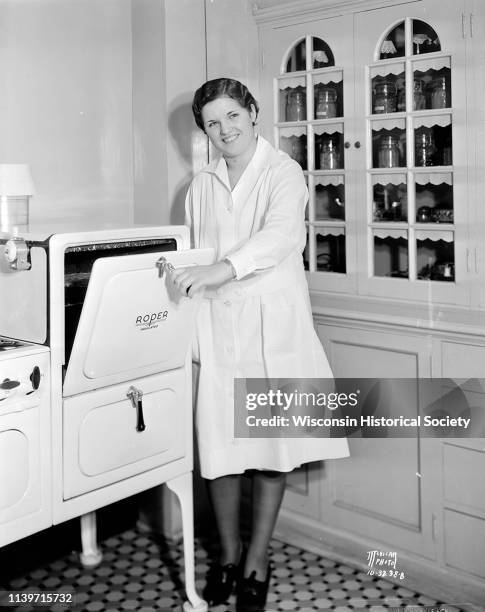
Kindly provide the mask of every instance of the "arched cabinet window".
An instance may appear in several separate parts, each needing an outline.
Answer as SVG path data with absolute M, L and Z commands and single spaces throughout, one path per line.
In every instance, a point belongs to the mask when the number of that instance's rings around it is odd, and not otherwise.
M 440 283 L 451 283 L 455 281 L 453 169 L 451 59 L 442 49 L 439 35 L 431 25 L 421 20 L 407 18 L 390 26 L 377 43 L 374 63 L 368 66 L 368 128 L 370 156 L 368 172 L 369 205 L 368 214 L 368 241 L 373 251 L 370 261 L 371 274 L 375 277 L 390 277 L 415 281 L 436 281 Z
M 323 38 L 308 35 L 294 42 L 282 59 L 280 73 L 276 80 L 275 91 L 275 111 L 276 115 L 275 138 L 278 147 L 287 153 L 300 164 L 306 175 L 310 196 L 307 212 L 308 241 L 304 256 L 307 270 L 314 271 L 346 274 L 346 237 L 344 139 L 345 126 L 344 111 L 344 70 L 338 66 L 338 60 L 331 47 Z

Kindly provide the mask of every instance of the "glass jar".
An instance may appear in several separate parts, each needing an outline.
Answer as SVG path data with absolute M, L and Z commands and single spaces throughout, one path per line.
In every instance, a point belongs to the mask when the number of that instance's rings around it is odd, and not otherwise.
M 337 93 L 335 89 L 328 87 L 318 88 L 315 109 L 315 119 L 324 119 L 338 116 L 337 115 Z
M 291 157 L 303 167 L 304 169 L 305 165 L 305 148 L 303 142 L 297 137 L 292 137 L 292 148 Z
M 397 112 L 406 112 L 406 94 L 405 81 L 401 80 L 396 84 L 397 88 Z
M 435 147 L 432 133 L 429 128 L 422 128 L 415 131 L 415 166 L 430 166 L 434 165 L 434 161 Z
M 431 106 L 433 109 L 448 108 L 450 105 L 449 100 L 448 89 L 445 76 L 440 76 L 432 81 L 431 92 Z
M 385 136 L 380 139 L 378 153 L 378 167 L 384 168 L 400 167 L 400 153 L 398 139 L 392 136 Z
M 338 146 L 332 138 L 327 138 L 322 141 L 320 156 L 320 169 L 327 170 L 331 170 L 341 168 L 340 161 L 340 151 Z
M 426 103 L 425 84 L 423 80 L 419 79 L 414 79 L 414 91 L 413 95 L 414 105 L 414 110 L 422 110 L 426 109 Z
M 375 85 L 375 89 L 373 111 L 375 113 L 389 113 L 396 112 L 397 100 L 397 93 L 395 84 L 390 81 L 381 81 Z
M 286 121 L 302 121 L 306 120 L 306 95 L 304 91 L 292 91 L 287 94 L 286 115 Z

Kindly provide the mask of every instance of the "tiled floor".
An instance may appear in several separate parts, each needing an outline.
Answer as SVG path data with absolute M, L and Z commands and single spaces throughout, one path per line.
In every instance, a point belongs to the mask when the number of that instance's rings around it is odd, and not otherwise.
M 75 551 L 45 562 L 40 552 L 36 551 L 37 559 L 24 559 L 17 570 L 14 563 L 2 571 L 0 588 L 16 590 L 42 590 L 55 591 L 61 588 L 74 588 L 77 593 L 77 605 L 69 610 L 81 611 L 120 612 L 127 610 L 136 610 L 140 612 L 162 612 L 181 609 L 183 590 L 179 572 L 182 565 L 181 544 L 169 545 L 149 537 L 132 527 L 119 534 L 109 536 L 102 543 L 103 561 L 96 569 L 84 569 L 80 564 Z M 402 587 L 368 575 L 364 572 L 274 540 L 272 546 L 272 558 L 274 569 L 267 606 L 268 611 L 296 610 L 300 612 L 323 611 L 347 612 L 354 610 L 377 612 L 389 611 L 393 606 L 416 611 L 416 606 L 432 606 L 440 603 Z M 200 592 L 208 567 L 208 553 L 203 541 L 199 539 L 196 545 L 196 583 Z M 213 612 L 234 611 L 234 599 L 227 604 L 212 608 Z M 50 608 L 19 608 L 19 612 L 46 610 L 54 611 L 67 609 L 54 606 Z M 455 612 L 459 609 L 448 605 L 445 611 Z M 0 607 L 11 612 L 16 608 Z M 5 564 L 4 556 L 0 560 Z

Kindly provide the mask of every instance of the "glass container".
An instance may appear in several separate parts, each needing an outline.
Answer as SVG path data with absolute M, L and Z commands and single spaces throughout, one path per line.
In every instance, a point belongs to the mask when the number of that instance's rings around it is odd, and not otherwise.
M 318 89 L 315 108 L 315 119 L 321 119 L 331 118 L 337 116 L 337 91 L 333 88 L 326 87 Z
M 295 137 L 292 141 L 292 146 L 291 157 L 296 161 L 304 168 L 305 166 L 305 148 L 303 142 L 299 138 Z
M 306 95 L 304 91 L 293 91 L 288 93 L 287 97 L 286 112 L 286 121 L 302 121 L 306 120 Z
M 405 83 L 404 81 L 400 81 L 397 85 L 397 111 L 400 112 L 405 112 L 406 110 L 406 92 Z
M 400 153 L 398 140 L 392 136 L 385 136 L 380 139 L 378 153 L 378 167 L 385 168 L 400 167 Z
M 444 76 L 440 76 L 432 81 L 431 92 L 431 106 L 433 109 L 448 108 L 450 104 L 448 89 L 446 79 Z
M 320 169 L 329 170 L 337 169 L 342 167 L 340 164 L 340 151 L 338 146 L 331 137 L 323 140 L 320 155 Z
M 425 84 L 422 79 L 414 79 L 414 92 L 413 96 L 414 104 L 414 110 L 422 110 L 426 109 L 426 103 Z
M 376 84 L 375 89 L 373 112 L 376 113 L 389 113 L 396 112 L 397 102 L 397 93 L 395 84 L 390 81 L 383 81 Z
M 429 166 L 434 165 L 435 146 L 431 130 L 427 128 L 417 129 L 415 136 L 415 166 Z

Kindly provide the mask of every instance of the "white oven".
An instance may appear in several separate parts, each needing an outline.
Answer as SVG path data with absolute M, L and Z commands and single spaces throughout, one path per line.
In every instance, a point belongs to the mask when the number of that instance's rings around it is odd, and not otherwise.
M 52 512 L 50 454 L 51 433 L 50 428 L 50 402 L 49 349 L 0 337 L 0 480 L 1 484 L 0 507 L 0 545 L 5 545 L 50 526 Z
M 93 510 L 164 482 L 178 494 L 182 505 L 184 538 L 189 559 L 187 591 L 193 604 L 193 557 L 192 506 L 191 475 L 193 463 L 190 343 L 197 300 L 180 296 L 173 286 L 166 271 L 168 263 L 175 267 L 211 263 L 214 255 L 212 250 L 189 250 L 189 230 L 184 226 L 167 226 L 50 233 L 37 230 L 21 236 L 0 238 L 0 334 L 50 348 L 50 425 L 52 472 L 52 523 L 58 523 L 82 514 L 84 563 L 94 563 L 100 558 L 95 543 L 95 526 Z

